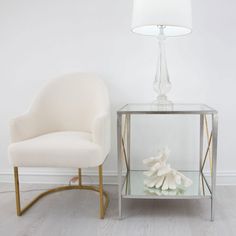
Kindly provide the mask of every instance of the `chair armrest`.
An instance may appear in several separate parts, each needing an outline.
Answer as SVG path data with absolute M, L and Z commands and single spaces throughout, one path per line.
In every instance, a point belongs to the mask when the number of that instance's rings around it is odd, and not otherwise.
M 95 118 L 92 128 L 92 133 L 93 141 L 102 147 L 103 155 L 106 156 L 107 156 L 110 150 L 111 138 L 110 118 L 110 114 L 108 113 L 104 113 L 99 115 Z
M 21 141 L 32 138 L 38 135 L 39 133 L 39 125 L 37 124 L 38 122 L 33 115 L 34 114 L 28 113 L 24 114 L 15 118 L 10 121 L 10 131 L 11 141 L 12 143 Z

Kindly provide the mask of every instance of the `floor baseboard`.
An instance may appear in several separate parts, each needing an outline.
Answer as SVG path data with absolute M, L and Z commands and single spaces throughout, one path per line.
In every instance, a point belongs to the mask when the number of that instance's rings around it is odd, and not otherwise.
M 33 171 L 23 170 L 19 172 L 20 178 L 21 183 L 25 183 L 50 184 L 68 184 L 71 178 L 76 175 L 76 171 L 44 171 L 42 170 L 38 171 Z M 236 185 L 236 172 L 229 171 L 227 172 L 217 172 L 217 185 Z M 98 184 L 98 175 L 97 171 L 85 170 L 87 171 L 83 171 L 83 182 L 87 184 Z M 104 171 L 104 184 L 117 184 L 117 171 Z M 9 170 L 5 171 L 0 171 L 0 182 L 5 183 L 12 183 L 14 180 L 13 175 L 13 171 Z M 207 176 L 210 176 L 210 173 L 206 173 Z
M 19 173 L 21 183 L 25 183 L 46 184 L 68 184 L 72 177 L 76 176 L 78 171 L 41 171 L 43 170 L 38 171 L 34 171 L 20 170 Z M 84 171 L 82 172 L 83 182 L 85 184 L 98 184 L 98 175 L 97 171 Z M 105 171 L 104 170 L 103 179 L 104 184 L 117 184 L 117 176 L 116 172 L 108 171 L 109 172 Z M 14 180 L 13 171 L 0 171 L 0 183 L 13 183 Z

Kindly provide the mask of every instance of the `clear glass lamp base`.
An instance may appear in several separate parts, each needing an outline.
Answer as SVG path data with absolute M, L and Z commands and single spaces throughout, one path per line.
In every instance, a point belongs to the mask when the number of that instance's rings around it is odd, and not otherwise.
M 171 90 L 171 85 L 168 72 L 167 65 L 165 50 L 165 47 L 164 43 L 166 38 L 164 34 L 164 26 L 159 26 L 160 33 L 159 34 L 157 38 L 159 47 L 158 50 L 158 58 L 156 75 L 153 84 L 154 91 L 157 93 L 157 98 L 153 103 L 161 105 L 169 105 L 174 104 L 170 101 L 169 101 L 166 94 Z
M 160 95 L 156 98 L 157 99 L 152 102 L 159 105 L 171 105 L 174 103 L 172 101 L 168 100 L 167 96 L 165 95 Z
M 166 95 L 159 95 L 156 100 L 153 101 L 152 104 L 154 110 L 163 111 L 169 111 L 173 110 L 173 102 L 169 100 L 168 99 Z

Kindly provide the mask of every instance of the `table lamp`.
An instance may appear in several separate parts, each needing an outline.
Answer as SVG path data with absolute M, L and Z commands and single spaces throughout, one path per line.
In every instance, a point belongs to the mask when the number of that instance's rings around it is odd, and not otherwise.
M 153 85 L 154 90 L 157 94 L 156 102 L 160 104 L 167 104 L 171 103 L 168 99 L 166 94 L 171 90 L 171 85 L 168 72 L 165 53 L 165 47 L 164 42 L 167 37 L 185 35 L 191 32 L 192 24 L 191 4 L 191 0 L 134 0 L 133 4 L 133 8 L 132 31 L 135 33 L 156 37 L 158 39 L 159 49 L 159 57 L 155 79 Z

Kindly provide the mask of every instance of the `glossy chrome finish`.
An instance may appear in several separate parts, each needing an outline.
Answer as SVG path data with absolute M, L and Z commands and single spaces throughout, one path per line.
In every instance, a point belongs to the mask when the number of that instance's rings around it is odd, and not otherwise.
M 119 219 L 123 218 L 122 217 L 122 210 L 121 206 L 122 202 L 122 152 L 121 154 L 122 146 L 122 115 L 118 114 L 117 117 L 117 146 L 118 162 L 117 167 L 118 165 L 118 201 L 119 215 Z
M 211 208 L 211 220 L 214 221 L 215 211 L 215 198 L 216 192 L 215 194 L 216 184 L 216 179 L 217 161 L 217 148 L 218 130 L 218 115 L 216 114 L 212 114 L 212 138 L 213 136 L 212 145 L 212 173 L 211 177 L 212 191 Z

